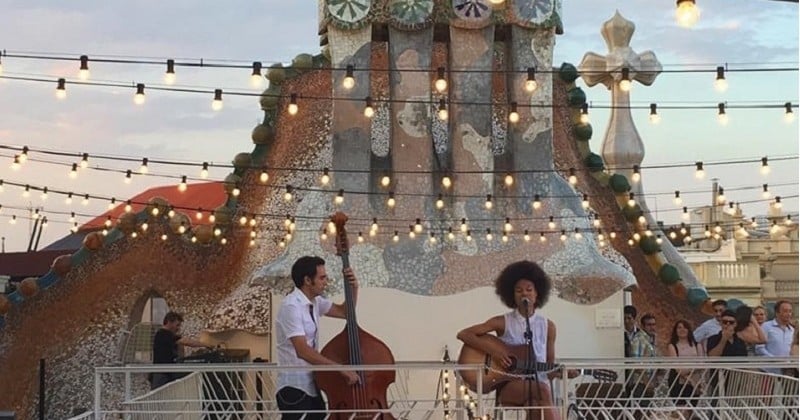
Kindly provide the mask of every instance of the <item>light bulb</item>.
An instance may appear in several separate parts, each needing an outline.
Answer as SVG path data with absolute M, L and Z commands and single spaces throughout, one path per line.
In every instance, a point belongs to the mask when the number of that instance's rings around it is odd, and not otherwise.
M 335 204 L 340 205 L 344 202 L 344 190 L 342 189 L 340 189 L 334 200 Z
M 683 201 L 680 195 L 680 191 L 675 191 L 675 196 L 674 201 L 675 205 L 680 206 L 682 205 Z
M 442 194 L 439 194 L 437 199 L 435 203 L 436 208 L 440 210 L 444 208 L 444 203 Z
M 169 85 L 173 85 L 176 80 L 176 76 L 174 68 L 175 63 L 173 59 L 168 59 L 166 62 L 167 69 L 164 75 L 164 80 L 165 84 Z
M 178 186 L 178 190 L 181 192 L 185 192 L 187 189 L 188 188 L 187 183 L 187 177 L 183 175 L 181 181 Z
M 649 119 L 652 124 L 656 124 L 660 123 L 661 119 L 661 118 L 657 112 L 657 104 L 651 102 L 650 107 L 650 112 Z
M 209 166 L 208 162 L 204 162 L 201 169 L 200 176 L 202 179 L 206 179 L 208 176 L 208 170 Z
M 389 195 L 387 201 L 387 205 L 389 208 L 393 208 L 395 206 L 396 202 L 395 197 L 394 199 L 394 194 L 393 192 L 389 192 Z
M 145 103 L 145 92 L 144 94 L 145 85 L 142 83 L 138 83 L 136 86 L 136 92 L 133 100 L 136 105 L 141 105 Z
M 388 187 L 389 186 L 391 182 L 391 178 L 387 175 L 383 175 L 381 178 L 381 186 L 386 187 Z
M 630 78 L 630 72 L 629 68 L 621 68 L 621 79 L 619 83 L 619 87 L 621 91 L 626 92 L 630 92 L 632 85 Z
M 534 202 L 533 200 L 532 206 L 534 210 L 539 210 L 541 207 L 540 195 L 536 194 L 534 196 Z
M 676 19 L 678 24 L 683 27 L 689 28 L 695 25 L 700 16 L 700 12 L 696 5 L 694 0 L 677 0 Z
M 696 170 L 695 175 L 696 179 L 703 179 L 705 176 L 705 172 L 703 168 L 703 163 L 701 162 L 696 162 Z
M 444 99 L 440 99 L 439 104 L 439 106 L 437 114 L 439 119 L 445 122 L 448 118 L 448 113 L 445 100 Z
M 763 175 L 768 175 L 770 172 L 770 168 L 768 162 L 768 158 L 766 157 L 762 157 L 761 160 L 762 164 L 760 169 L 760 173 Z
M 290 102 L 287 108 L 287 112 L 291 115 L 295 115 L 299 112 L 299 108 L 297 104 L 297 94 L 292 93 L 294 94 L 290 94 Z
M 520 122 L 519 121 L 520 117 L 517 111 L 517 103 L 515 102 L 511 102 L 508 116 L 509 122 L 514 123 Z
M 493 195 L 489 194 L 486 196 L 485 207 L 487 210 L 491 210 L 493 206 L 492 200 L 492 196 Z
M 442 186 L 446 189 L 450 188 L 452 185 L 452 181 L 450 177 L 448 176 L 444 176 L 442 179 Z
M 330 181 L 329 169 L 327 168 L 323 168 L 323 173 L 320 179 L 320 183 L 324 186 L 328 185 Z
M 269 176 L 266 170 L 263 170 L 260 175 L 259 179 L 261 183 L 267 183 L 269 179 Z
M 538 86 L 536 79 L 536 72 L 535 67 L 530 67 L 527 69 L 528 75 L 527 79 L 525 83 L 525 91 L 532 92 L 536 90 Z
M 88 65 L 88 56 L 84 55 L 83 54 L 80 58 L 79 78 L 82 80 L 88 80 L 88 79 L 90 75 Z
M 354 66 L 352 65 L 347 65 L 346 68 L 346 73 L 344 78 L 343 79 L 342 84 L 344 88 L 349 90 L 353 88 L 355 84 L 355 80 L 353 75 L 354 71 Z
M 716 69 L 716 77 L 714 83 L 714 89 L 721 93 L 724 92 L 728 89 L 728 83 L 725 77 L 725 68 L 722 66 L 718 66 Z
M 793 111 L 791 102 L 786 102 L 785 105 L 784 121 L 788 124 L 791 124 L 795 119 L 795 115 Z
M 220 111 L 223 107 L 222 94 L 222 89 L 215 89 L 214 94 L 214 98 L 212 102 L 212 110 L 216 111 Z
M 250 82 L 253 87 L 258 88 L 262 87 L 264 79 L 261 73 L 262 67 L 262 63 L 257 61 L 252 63 L 252 71 L 250 79 Z
M 65 99 L 66 97 L 65 80 L 64 78 L 59 78 L 57 82 L 56 94 L 56 98 L 61 99 Z
M 445 71 L 444 67 L 439 67 L 437 70 L 437 78 L 434 84 L 434 86 L 437 92 L 442 93 L 446 90 L 448 85 L 447 81 L 445 77 Z
M 728 116 L 726 112 L 726 107 L 724 103 L 719 103 L 718 106 L 718 120 L 720 124 L 724 126 L 728 124 L 729 120 Z

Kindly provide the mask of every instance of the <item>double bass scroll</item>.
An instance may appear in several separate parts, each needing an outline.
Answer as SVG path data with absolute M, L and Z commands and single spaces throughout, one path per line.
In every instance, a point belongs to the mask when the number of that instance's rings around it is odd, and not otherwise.
M 317 385 L 327 395 L 328 409 L 333 411 L 328 418 L 333 420 L 362 419 L 396 420 L 390 413 L 386 397 L 387 387 L 395 381 L 396 372 L 392 369 L 384 371 L 358 371 L 360 382 L 354 385 L 348 385 L 340 372 L 320 371 L 314 373 Z M 345 329 L 330 340 L 321 351 L 322 355 L 340 364 L 347 365 L 394 365 L 395 361 L 390 349 L 380 340 L 358 326 L 352 288 L 348 281 L 344 281 L 346 312 L 346 324 Z M 349 268 L 349 244 L 345 227 L 347 217 L 343 212 L 338 212 L 331 217 L 336 227 L 336 253 L 341 257 L 343 269 Z

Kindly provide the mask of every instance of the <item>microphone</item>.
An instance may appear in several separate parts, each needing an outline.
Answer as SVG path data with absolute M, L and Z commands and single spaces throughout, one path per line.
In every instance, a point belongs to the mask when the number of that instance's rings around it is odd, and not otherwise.
M 526 310 L 528 309 L 530 304 L 530 300 L 526 297 L 522 298 L 522 303 Z

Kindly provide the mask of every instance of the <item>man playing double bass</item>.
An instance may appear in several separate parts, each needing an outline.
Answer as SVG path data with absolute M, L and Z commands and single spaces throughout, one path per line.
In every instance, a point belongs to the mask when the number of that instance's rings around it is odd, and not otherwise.
M 345 319 L 347 308 L 345 303 L 335 304 L 322 295 L 328 283 L 324 259 L 314 256 L 305 256 L 298 259 L 291 268 L 292 279 L 296 287 L 283 301 L 279 310 L 275 323 L 277 342 L 278 366 L 304 366 L 330 364 L 337 364 L 318 352 L 318 323 L 321 316 Z M 324 418 L 325 405 L 315 382 L 311 371 L 281 371 L 278 376 L 276 400 L 284 420 L 295 420 L 308 413 L 304 418 L 311 420 Z M 346 268 L 343 272 L 353 291 L 353 305 L 356 301 L 358 282 L 351 268 Z M 354 371 L 341 371 L 348 385 L 354 385 L 359 382 L 359 377 Z

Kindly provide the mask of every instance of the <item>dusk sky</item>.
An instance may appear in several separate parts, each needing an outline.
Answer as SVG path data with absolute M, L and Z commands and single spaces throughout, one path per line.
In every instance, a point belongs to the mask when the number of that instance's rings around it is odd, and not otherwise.
M 316 0 L 272 0 L 215 2 L 190 0 L 120 2 L 7 0 L 4 4 L 0 47 L 11 53 L 61 53 L 73 56 L 121 56 L 157 59 L 229 59 L 241 64 L 287 62 L 300 53 L 319 53 Z M 55 84 L 0 79 L 0 145 L 143 158 L 228 163 L 236 153 L 253 150 L 250 132 L 263 117 L 256 97 L 225 96 L 223 110 L 214 112 L 209 94 L 148 91 L 145 105 L 133 105 L 134 89 L 70 85 L 77 77 L 78 62 L 3 58 L 3 75 L 68 79 L 67 99 L 55 99 Z M 766 0 L 696 0 L 703 14 L 691 30 L 677 25 L 674 18 L 675 0 L 563 0 L 564 34 L 556 37 L 554 66 L 566 61 L 578 65 L 586 52 L 608 53 L 599 27 L 617 11 L 637 25 L 631 45 L 636 52 L 653 50 L 665 69 L 708 69 L 727 64 L 730 69 L 798 68 L 798 4 Z M 798 155 L 798 121 L 786 124 L 782 109 L 729 109 L 730 122 L 724 127 L 717 122 L 716 110 L 660 110 L 661 124 L 650 125 L 646 109 L 632 111 L 646 148 L 644 166 Z M 760 163 L 707 167 L 705 181 L 694 179 L 694 168 L 648 170 L 642 174 L 646 193 L 665 193 L 647 198 L 651 210 L 659 210 L 657 218 L 673 224 L 680 221 L 671 193 L 681 189 L 686 206 L 700 206 L 710 201 L 710 178 L 719 178 L 731 201 L 760 200 L 761 184 L 768 183 L 773 194 L 786 197 L 798 195 L 798 159 L 770 163 L 772 172 L 766 177 L 759 174 Z M 737 105 L 798 103 L 798 71 L 778 72 L 728 72 L 728 91 L 715 92 L 712 73 L 662 73 L 651 87 L 634 84 L 631 99 L 634 105 L 716 105 L 719 101 Z M 123 175 L 92 170 L 82 171 L 76 180 L 67 178 L 69 167 L 28 161 L 19 171 L 11 171 L 12 151 L 0 149 L 0 179 L 61 190 L 115 197 L 122 201 L 153 185 L 177 185 L 177 179 L 135 175 L 132 184 L 123 183 Z M 7 186 L 0 195 L 0 232 L 7 252 L 25 251 L 30 229 L 26 219 L 9 225 L 9 216 L 26 217 L 28 212 L 13 207 L 43 207 L 45 212 L 78 212 L 97 216 L 106 210 L 107 202 L 65 205 L 63 197 L 53 195 L 43 203 L 37 192 L 23 199 L 21 189 Z M 259 91 L 250 85 L 248 69 L 178 68 L 176 87 Z M 162 85 L 164 66 L 90 63 L 91 80 Z M 47 214 L 50 221 L 39 248 L 69 233 L 68 215 Z M 609 113 L 594 108 L 590 112 L 594 131 L 591 148 L 599 153 Z M 611 95 L 602 84 L 589 89 L 579 80 L 593 106 L 609 105 Z M 151 173 L 197 177 L 200 169 L 152 165 Z M 138 170 L 139 164 L 96 160 L 92 164 L 110 168 Z M 743 205 L 748 217 L 766 213 L 767 203 Z M 784 210 L 797 213 L 798 198 L 783 198 Z M 228 171 L 212 171 L 209 179 L 222 179 Z M 66 163 L 75 159 L 54 158 Z

